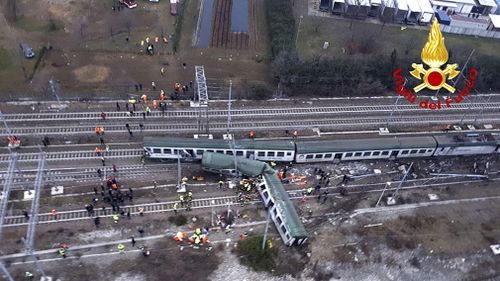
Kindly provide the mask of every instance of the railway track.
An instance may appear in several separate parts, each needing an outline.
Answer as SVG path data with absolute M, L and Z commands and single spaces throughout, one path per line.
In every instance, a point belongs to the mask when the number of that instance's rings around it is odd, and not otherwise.
M 94 151 L 90 150 L 82 150 L 80 151 L 67 151 L 51 152 L 47 152 L 47 161 L 70 161 L 93 160 L 98 160 L 99 158 Z M 143 155 L 143 148 L 133 148 L 131 149 L 114 149 L 104 153 L 105 159 L 111 159 L 130 158 L 139 157 Z M 39 161 L 40 153 L 18 153 L 18 162 L 35 162 Z M 11 158 L 10 159 L 10 154 L 0 154 L 0 163 L 9 163 Z
M 460 104 L 455 104 L 450 108 L 443 108 L 439 111 L 423 110 L 414 105 L 407 105 L 407 104 L 392 106 L 394 105 L 349 106 L 309 107 L 281 108 L 259 108 L 231 109 L 231 116 L 235 118 L 238 117 L 267 116 L 273 117 L 278 116 L 338 114 L 361 113 L 371 114 L 378 113 L 386 113 L 390 112 L 394 109 L 395 113 L 404 112 L 404 113 L 415 112 L 422 114 L 433 114 L 445 112 L 470 111 L 484 109 L 485 111 L 492 110 L 500 111 L 500 102 L 483 103 Z M 96 121 L 101 120 L 101 112 L 59 112 L 55 113 L 42 113 L 4 114 L 4 117 L 7 122 L 31 122 L 54 121 Z M 153 111 L 147 119 L 164 118 L 198 118 L 199 112 L 195 109 L 187 110 L 166 110 L 164 117 L 160 111 Z M 126 111 L 113 112 L 107 112 L 106 120 L 144 120 L 140 113 L 130 117 Z M 226 118 L 228 111 L 223 109 L 209 109 L 208 112 L 209 117 L 216 118 Z
M 342 129 L 348 127 L 377 128 L 387 123 L 387 116 L 373 117 L 351 117 L 339 116 L 337 117 L 324 117 L 313 119 L 288 119 L 287 121 L 273 120 L 257 120 L 253 121 L 233 119 L 231 126 L 233 130 L 246 131 L 250 130 L 273 129 L 308 128 L 314 127 L 321 128 L 338 128 Z M 416 117 L 394 116 L 390 119 L 393 126 L 402 125 L 408 126 L 429 125 L 439 125 L 458 122 L 460 119 L 464 122 L 474 122 L 478 121 L 495 123 L 500 121 L 500 115 L 496 112 L 472 116 L 465 116 L 461 114 L 433 115 L 420 116 Z M 93 134 L 95 127 L 101 125 L 59 125 L 43 127 L 39 126 L 33 127 L 25 127 L 11 128 L 11 133 L 18 136 L 45 135 L 64 135 Z M 198 130 L 198 125 L 196 120 L 192 120 L 190 123 L 186 122 L 161 123 L 148 123 L 144 125 L 144 133 L 164 133 L 193 132 Z M 105 124 L 106 133 L 128 133 L 124 125 L 110 124 Z M 209 126 L 211 132 L 225 132 L 227 129 L 227 122 L 210 122 Z M 138 125 L 131 125 L 130 128 L 137 135 L 139 131 Z M 3 128 L 0 132 L 0 136 L 8 136 L 7 132 Z M 126 153 L 124 149 L 122 153 Z
M 93 219 L 86 210 L 73 210 L 69 211 L 58 212 L 56 220 L 50 213 L 45 213 L 39 214 L 37 222 L 40 224 L 75 221 Z M 225 196 L 221 197 L 213 197 L 198 199 L 194 199 L 192 203 L 192 209 L 197 209 L 221 207 L 228 207 L 241 204 L 238 200 L 237 196 Z M 135 216 L 139 214 L 139 208 L 143 208 L 145 213 L 156 213 L 169 212 L 173 211 L 173 204 L 179 201 L 165 201 L 167 202 L 150 203 L 146 204 L 128 205 L 120 208 L 126 212 L 130 211 L 131 215 Z M 451 182 L 427 184 L 424 178 L 419 180 L 413 180 L 413 185 L 402 187 L 401 190 L 406 190 L 425 187 L 437 187 L 480 182 L 483 180 L 471 180 Z M 28 224 L 24 216 L 7 216 L 4 221 L 4 227 L 24 226 Z M 104 217 L 110 217 L 114 214 L 111 207 L 104 210 L 100 209 L 95 209 L 95 216 Z M 363 188 L 364 185 L 359 185 L 360 189 L 349 190 L 349 194 L 365 193 L 370 192 L 380 192 L 382 189 L 369 189 Z M 291 200 L 296 200 L 301 199 L 303 190 L 288 191 Z M 259 198 L 248 203 L 253 205 L 262 203 Z M 385 183 L 378 183 L 373 186 L 383 186 Z M 387 189 L 386 192 L 397 189 L 393 187 Z M 338 193 L 328 194 L 331 196 L 338 195 Z M 418 184 L 418 181 L 424 181 L 422 184 Z M 499 178 L 489 179 L 497 181 Z M 334 187 L 329 188 L 334 190 Z
M 160 173 L 163 175 L 176 175 L 177 171 L 177 164 L 161 164 L 157 165 L 150 165 L 146 166 L 138 165 L 120 166 L 116 174 L 110 166 L 102 167 L 103 166 L 95 167 L 75 168 L 53 169 L 51 171 L 52 175 L 45 174 L 46 181 L 52 181 L 56 183 L 61 182 L 83 183 L 88 182 L 99 182 L 103 180 L 105 175 L 115 175 L 122 181 L 126 179 L 141 178 L 157 175 Z M 13 179 L 12 187 L 16 187 L 34 184 L 36 177 L 36 170 L 22 170 L 20 175 L 16 174 Z M 0 185 L 3 185 L 5 181 L 5 174 L 0 174 Z M 97 169 L 101 169 L 103 176 L 99 177 L 97 173 Z

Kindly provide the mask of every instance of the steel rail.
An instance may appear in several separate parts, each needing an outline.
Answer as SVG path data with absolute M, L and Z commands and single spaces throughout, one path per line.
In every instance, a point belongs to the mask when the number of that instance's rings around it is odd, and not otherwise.
M 282 129 L 297 128 L 309 128 L 314 127 L 325 128 L 355 126 L 368 127 L 366 126 L 378 127 L 386 124 L 386 118 L 382 116 L 362 118 L 358 117 L 349 118 L 343 117 L 335 118 L 301 119 L 296 120 L 290 119 L 286 121 L 274 120 L 260 120 L 248 121 L 248 119 L 241 121 L 237 120 L 233 121 L 232 128 L 234 130 Z M 62 135 L 93 134 L 96 126 L 89 125 L 62 126 L 32 127 L 12 128 L 12 134 L 19 136 L 44 135 Z M 392 119 L 391 124 L 395 125 L 399 124 L 403 124 L 407 127 L 413 125 L 426 125 L 454 123 L 457 119 L 464 116 L 458 114 L 456 115 L 445 115 L 410 117 L 398 117 Z M 173 123 L 165 124 L 164 122 L 158 123 L 149 123 L 144 125 L 144 133 L 188 132 L 193 132 L 197 131 L 197 127 L 196 120 L 190 123 Z M 486 122 L 500 122 L 500 114 L 496 113 L 484 113 L 478 118 L 465 118 L 464 122 L 471 122 L 479 120 Z M 109 124 L 106 127 L 106 133 L 126 133 L 128 132 L 123 125 Z M 227 125 L 223 122 L 210 122 L 210 131 L 221 132 L 225 132 Z M 133 132 L 139 133 L 139 129 L 138 125 L 129 126 Z M 0 136 L 7 136 L 5 130 L 0 130 Z
M 74 182 L 78 183 L 91 182 L 102 182 L 104 177 L 99 177 L 96 172 L 96 168 L 91 171 L 79 172 L 71 172 L 62 174 L 54 173 L 51 177 L 51 181 L 56 182 Z M 143 166 L 142 169 L 122 171 L 121 172 L 117 171 L 117 173 L 105 173 L 108 175 L 116 175 L 120 180 L 136 178 L 140 176 L 158 175 L 159 172 L 163 175 L 172 175 L 176 173 L 176 171 L 172 169 L 147 169 L 145 170 Z M 34 174 L 24 174 L 14 178 L 11 186 L 16 187 L 23 187 L 21 188 L 12 188 L 12 190 L 24 190 L 24 186 L 34 182 L 35 176 Z M 2 184 L 6 181 L 4 179 L 0 179 L 0 184 Z M 44 178 L 48 178 L 48 176 L 44 176 Z
M 268 116 L 326 114 L 372 113 L 385 113 L 393 111 L 393 105 L 361 105 L 349 106 L 308 107 L 278 108 L 238 108 L 230 110 L 233 117 L 261 116 Z M 101 112 L 58 112 L 56 113 L 33 113 L 11 114 L 4 114 L 5 120 L 9 122 L 26 122 L 31 121 L 35 122 L 48 121 L 65 121 L 72 120 L 76 121 L 101 120 Z M 422 114 L 464 111 L 473 111 L 478 109 L 495 110 L 500 110 L 500 102 L 482 103 L 460 104 L 454 104 L 448 109 L 444 103 L 443 108 L 439 111 L 422 110 L 417 106 L 410 104 L 404 104 L 396 105 L 394 111 L 401 112 L 417 112 Z M 190 110 L 167 110 L 164 115 L 159 111 L 153 111 L 147 118 L 197 118 L 197 110 L 194 109 Z M 106 111 L 106 119 L 109 120 L 142 120 L 143 116 L 139 113 L 145 110 L 136 110 L 134 116 L 129 116 L 128 111 Z M 209 117 L 226 117 L 228 113 L 226 109 L 208 109 Z
M 38 223 L 43 224 L 61 222 L 66 222 L 92 219 L 93 217 L 89 215 L 87 211 L 83 210 L 59 211 L 56 219 L 49 213 L 42 213 L 38 215 Z M 221 197 L 211 197 L 193 200 L 191 209 L 198 209 L 218 207 L 226 207 L 236 205 L 242 205 L 237 196 L 225 196 Z M 170 212 L 174 210 L 173 205 L 179 200 L 162 202 L 142 204 L 124 206 L 120 208 L 126 212 L 130 211 L 131 215 L 137 216 L 139 213 L 139 208 L 143 208 L 145 213 L 155 213 Z M 452 185 L 482 182 L 482 180 L 468 180 L 466 181 L 461 181 L 441 183 L 436 183 L 403 187 L 400 190 L 408 190 L 418 188 L 436 187 Z M 10 216 L 5 218 L 4 227 L 22 226 L 27 225 L 24 216 Z M 104 210 L 100 209 L 95 209 L 95 216 L 104 217 L 110 217 L 115 214 L 109 207 Z M 301 199 L 303 190 L 297 190 L 293 191 L 288 191 L 291 200 L 297 200 Z M 354 194 L 370 192 L 380 192 L 380 189 L 371 189 L 367 190 L 361 190 L 349 191 L 350 194 Z M 253 205 L 263 203 L 260 198 L 247 203 Z M 337 193 L 327 195 L 329 196 L 338 195 Z M 397 188 L 391 188 L 387 190 L 394 190 Z M 495 181 L 500 178 L 494 178 Z M 315 195 L 308 197 L 315 197 Z M 333 189 L 334 187 L 329 188 Z
M 47 161 L 69 161 L 90 160 L 99 159 L 99 158 L 94 151 L 85 150 L 83 151 L 69 151 L 51 152 L 47 152 Z M 114 149 L 104 153 L 106 159 L 126 158 L 130 158 L 144 155 L 143 154 L 143 148 L 136 148 L 134 149 Z M 38 161 L 39 153 L 18 153 L 18 162 L 31 162 Z M 9 154 L 0 154 L 0 163 L 5 163 L 9 161 Z

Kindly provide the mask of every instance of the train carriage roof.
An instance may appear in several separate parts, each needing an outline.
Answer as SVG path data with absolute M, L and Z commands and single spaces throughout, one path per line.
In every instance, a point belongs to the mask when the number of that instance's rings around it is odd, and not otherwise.
M 220 170 L 227 170 L 235 168 L 235 163 L 234 161 L 235 157 L 226 155 L 221 153 L 213 153 L 207 152 L 203 154 L 202 161 L 202 167 L 205 168 Z M 257 176 L 263 173 L 265 169 L 265 162 L 262 162 L 248 159 L 244 157 L 240 157 L 236 156 L 236 167 L 238 171 L 245 175 L 253 177 Z
M 436 148 L 436 142 L 433 137 L 427 137 L 395 137 L 389 138 L 385 137 L 377 138 L 329 140 L 303 141 L 296 141 L 298 155 L 299 154 L 317 153 L 336 152 L 350 152 L 354 151 L 377 150 L 399 149 L 406 148 Z
M 263 176 L 268 184 L 270 185 L 268 189 L 277 207 L 284 216 L 283 220 L 284 220 L 291 236 L 296 237 L 307 237 L 308 235 L 303 224 L 298 215 L 295 208 L 289 198 L 288 194 L 284 188 L 276 173 L 270 166 L 266 164 L 266 165 L 271 171 L 266 171 Z
M 272 198 L 280 212 L 285 216 L 283 219 L 287 226 L 291 235 L 294 237 L 307 237 L 307 233 L 289 197 L 277 175 L 276 171 L 264 162 L 249 159 L 242 157 L 236 157 L 218 153 L 204 153 L 202 160 L 202 167 L 210 169 L 222 170 L 233 169 L 235 168 L 235 158 L 237 163 L 237 169 L 244 175 L 254 177 L 262 174 L 268 184 L 268 189 Z
M 449 147 L 468 146 L 487 145 L 491 146 L 495 146 L 500 144 L 500 137 L 495 135 L 487 134 L 476 134 L 472 133 L 472 134 L 448 135 L 438 135 L 434 137 L 440 147 Z
M 144 137 L 143 141 L 144 147 L 171 147 L 194 148 L 224 149 L 230 149 L 228 141 L 220 139 L 205 139 L 183 138 L 157 137 Z M 235 140 L 235 149 L 271 150 L 296 150 L 293 141 L 289 140 L 249 140 Z

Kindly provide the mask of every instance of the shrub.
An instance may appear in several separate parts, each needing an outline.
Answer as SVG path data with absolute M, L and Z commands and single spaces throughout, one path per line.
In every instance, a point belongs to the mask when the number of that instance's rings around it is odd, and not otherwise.
M 252 268 L 257 271 L 270 271 L 275 268 L 276 264 L 275 259 L 275 254 L 272 249 L 268 249 L 262 250 L 262 236 L 249 237 L 249 238 L 245 240 L 239 241 L 237 251 L 240 256 L 243 263 L 248 265 Z

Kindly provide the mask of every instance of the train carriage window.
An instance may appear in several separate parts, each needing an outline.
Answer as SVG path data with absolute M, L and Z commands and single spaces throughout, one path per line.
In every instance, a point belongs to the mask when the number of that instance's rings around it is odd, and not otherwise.
M 276 218 L 278 222 L 278 224 L 280 224 L 281 225 L 283 221 L 281 219 L 278 215 Z
M 225 152 L 227 153 L 225 154 L 229 155 L 233 155 L 233 151 L 229 150 Z
M 320 159 L 324 156 L 321 154 L 317 154 L 313 157 L 316 159 Z
M 292 154 L 292 152 L 287 152 L 286 154 L 287 156 L 291 156 Z
M 270 157 L 274 157 L 275 156 L 275 152 L 273 152 L 269 151 L 268 153 L 267 151 L 267 156 Z
M 426 149 L 420 149 L 418 153 L 421 154 L 425 153 L 426 151 Z
M 380 151 L 376 151 L 372 153 L 372 156 L 379 156 L 380 155 Z
M 332 154 L 325 154 L 324 158 L 332 158 Z
M 371 155 L 371 152 L 364 152 L 363 155 L 363 157 L 367 157 Z
M 337 159 L 341 159 L 342 155 L 340 152 L 339 154 L 335 154 L 334 158 Z
M 277 152 L 277 156 L 280 157 L 284 157 L 285 153 L 283 152 Z
M 353 153 L 347 153 L 346 152 L 345 157 L 352 157 Z
M 285 233 L 287 232 L 285 227 L 283 224 L 281 227 L 282 232 Z
M 265 156 L 265 152 L 263 151 L 259 151 L 258 154 L 259 157 L 264 157 Z
M 313 155 L 312 154 L 308 154 L 307 156 L 306 154 L 306 159 L 313 159 Z
M 433 151 L 432 149 L 427 149 L 427 153 L 429 153 Z
M 361 152 L 357 152 L 357 154 L 356 152 L 354 156 L 357 157 L 359 157 L 363 154 Z
M 386 156 L 389 155 L 389 151 L 382 151 L 382 156 Z
M 407 150 L 403 150 L 402 149 L 401 154 L 407 154 L 410 152 Z
M 218 150 L 215 152 L 220 153 L 222 153 L 223 155 L 224 151 L 222 150 Z
M 277 216 L 277 210 L 275 208 L 274 211 L 273 211 L 275 216 Z
M 172 152 L 172 150 L 170 149 L 163 149 L 163 153 L 166 154 L 171 154 Z
M 413 150 L 411 150 L 410 152 L 411 154 L 415 154 L 419 151 L 415 149 Z
M 243 156 L 244 152 L 240 150 L 238 150 L 237 152 L 236 150 L 236 155 L 239 156 Z
M 207 152 L 209 152 L 213 153 L 215 151 L 213 150 L 207 150 Z
M 269 198 L 269 195 L 266 190 L 265 192 L 263 192 L 264 197 L 267 199 Z
M 159 148 L 153 148 L 153 153 L 161 153 L 161 149 Z
M 271 200 L 269 203 L 269 207 L 267 208 L 271 208 L 275 205 L 273 201 Z
M 177 154 L 176 155 L 178 154 L 178 150 L 177 149 L 173 149 L 173 154 Z

